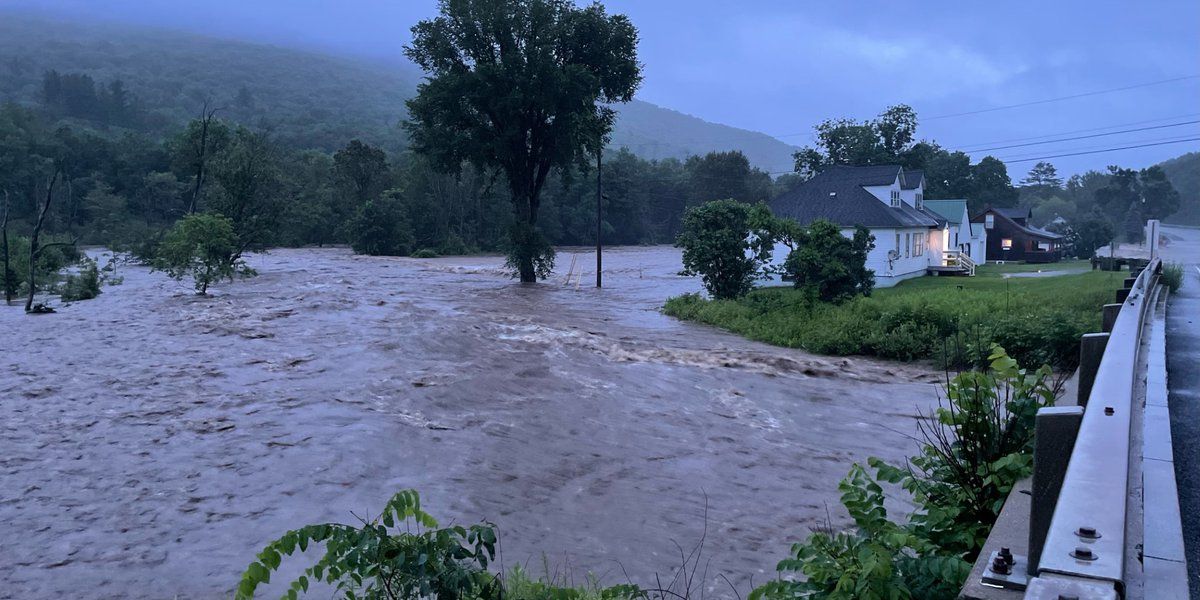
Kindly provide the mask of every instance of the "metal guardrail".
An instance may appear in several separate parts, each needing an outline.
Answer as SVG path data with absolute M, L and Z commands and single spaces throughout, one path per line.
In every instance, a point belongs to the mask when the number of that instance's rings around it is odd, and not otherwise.
M 1135 403 L 1134 386 L 1143 322 L 1161 267 L 1161 260 L 1155 258 L 1135 279 L 1117 317 L 1098 369 L 1058 498 L 1038 567 L 1038 576 L 1053 573 L 1112 583 L 1120 593 L 1125 584 L 1127 501 L 1129 478 L 1132 411 L 1142 409 Z

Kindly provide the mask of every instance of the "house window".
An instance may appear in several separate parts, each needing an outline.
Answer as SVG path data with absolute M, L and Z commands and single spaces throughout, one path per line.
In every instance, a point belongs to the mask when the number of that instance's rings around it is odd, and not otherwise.
M 912 256 L 922 256 L 924 252 L 924 243 L 925 233 L 918 233 L 913 235 L 912 246 Z
M 912 234 L 907 232 L 905 235 L 905 257 L 910 257 L 911 241 Z
M 898 256 L 902 249 L 901 245 L 900 234 L 896 232 L 895 237 L 895 249 Z
M 988 213 L 985 217 L 985 229 L 994 229 L 994 215 Z
M 901 204 L 901 196 L 900 192 L 896 190 L 891 190 L 891 207 L 899 207 Z
M 1013 244 L 1012 239 L 1008 238 L 1003 238 L 1001 241 L 1001 245 L 1002 249 L 1006 250 L 1010 250 Z
M 923 208 L 923 194 L 920 192 L 916 192 L 915 196 L 916 208 Z

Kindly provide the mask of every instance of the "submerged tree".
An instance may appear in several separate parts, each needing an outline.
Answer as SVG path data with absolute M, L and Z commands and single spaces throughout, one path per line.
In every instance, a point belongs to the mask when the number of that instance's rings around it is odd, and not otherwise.
M 227 218 L 217 214 L 201 213 L 183 217 L 166 235 L 159 246 L 153 265 L 154 269 L 163 271 L 176 280 L 189 276 L 193 279 L 197 294 L 206 296 L 208 287 L 213 283 L 223 279 L 231 280 L 236 276 L 249 276 L 255 273 L 235 253 L 238 245 L 232 222 Z
M 430 76 L 407 103 L 411 119 L 406 125 L 417 151 L 430 156 L 439 167 L 456 173 L 465 162 L 507 178 L 515 219 L 510 235 L 509 263 L 525 283 L 547 276 L 553 265 L 553 250 L 538 228 L 538 212 L 543 188 L 552 170 L 584 163 L 588 155 L 596 156 L 615 121 L 615 111 L 605 104 L 630 101 L 641 80 L 641 67 L 636 58 L 637 31 L 625 15 L 608 15 L 599 3 L 580 8 L 568 0 L 440 0 L 438 17 L 418 23 L 412 30 L 413 40 L 404 53 Z
M 36 289 L 36 275 L 39 256 L 51 245 L 39 246 L 39 239 L 52 203 L 54 187 L 62 172 L 61 164 L 55 160 L 52 174 L 47 183 L 45 199 L 40 208 L 30 239 L 29 245 L 28 286 L 28 293 L 25 308 L 26 313 L 39 312 L 49 312 L 44 310 L 35 311 L 33 302 Z

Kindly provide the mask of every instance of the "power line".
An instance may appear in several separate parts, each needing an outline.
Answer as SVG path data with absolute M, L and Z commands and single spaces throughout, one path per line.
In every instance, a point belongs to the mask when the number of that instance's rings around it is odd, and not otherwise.
M 967 151 L 969 153 L 975 153 L 1014 148 L 1056 143 L 1122 134 L 1190 125 L 1200 123 L 1200 119 L 1185 122 L 1123 130 L 1119 131 L 1056 139 L 993 147 Z
M 1194 112 L 1166 117 L 1115 124 L 1107 126 L 1065 131 L 1044 135 L 1005 139 L 979 143 L 956 145 L 960 150 L 971 152 L 968 148 L 1015 142 L 1021 142 L 1031 140 L 1039 140 L 1064 135 L 1102 131 L 1115 128 L 1159 122 L 1191 117 L 1200 116 L 1200 112 Z
M 1015 153 L 1000 153 L 1000 159 L 1020 159 L 1051 152 L 1061 153 L 1094 150 L 1108 147 L 1112 144 L 1125 144 L 1125 145 L 1163 142 L 1184 139 L 1195 136 L 1198 132 L 1189 132 L 1170 136 L 1103 142 L 1098 144 L 1094 143 L 1089 145 L 1048 149 L 1029 149 Z
M 1200 137 L 1191 138 L 1128 146 L 1081 152 L 1054 155 L 1030 158 L 1011 160 L 999 159 L 1003 162 L 1008 163 L 1016 163 L 1037 161 L 1049 159 L 1102 153 L 1123 150 L 1165 145 L 1179 143 L 1194 141 L 1200 141 Z
M 989 108 L 925 117 L 925 121 L 972 115 L 1056 102 L 1067 100 L 1141 88 L 1194 79 L 1200 79 L 1200 74 L 1179 77 L 1132 85 L 1058 97 L 1000 106 Z

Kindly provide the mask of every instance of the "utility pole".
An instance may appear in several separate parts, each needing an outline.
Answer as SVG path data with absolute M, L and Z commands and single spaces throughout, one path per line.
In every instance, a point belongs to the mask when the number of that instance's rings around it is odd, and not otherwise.
M 596 284 L 597 289 L 602 287 L 602 241 L 601 237 L 602 229 L 602 200 L 603 196 L 602 189 L 602 144 L 597 153 L 597 185 L 596 208 Z

